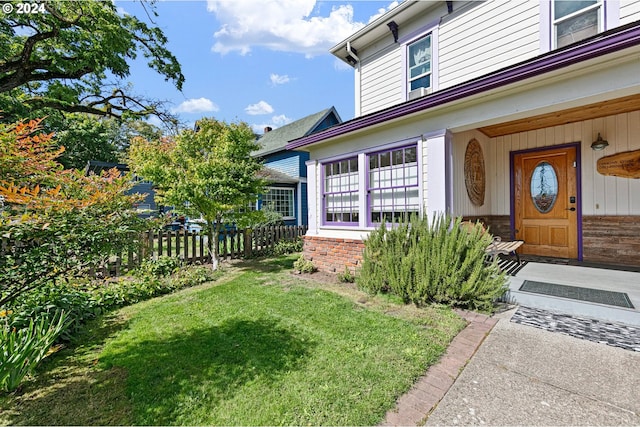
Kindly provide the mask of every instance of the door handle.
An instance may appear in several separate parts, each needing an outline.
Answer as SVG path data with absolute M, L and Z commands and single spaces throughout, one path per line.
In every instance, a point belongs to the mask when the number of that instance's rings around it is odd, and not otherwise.
M 566 210 L 575 211 L 576 211 L 576 208 L 574 207 L 570 207 L 572 208 L 566 208 Z

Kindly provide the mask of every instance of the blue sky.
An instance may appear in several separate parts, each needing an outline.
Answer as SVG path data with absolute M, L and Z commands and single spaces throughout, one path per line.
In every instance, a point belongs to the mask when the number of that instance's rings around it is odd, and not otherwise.
M 169 41 L 167 46 L 181 63 L 186 80 L 181 93 L 159 75 L 147 68 L 143 60 L 138 60 L 132 65 L 130 78 L 134 92 L 170 103 L 175 113 L 189 126 L 201 117 L 214 117 L 228 122 L 242 120 L 251 125 L 257 133 L 262 133 L 265 126 L 278 127 L 334 105 L 342 119 L 347 120 L 354 117 L 354 70 L 327 52 L 330 48 L 397 3 L 389 0 L 364 1 L 356 0 L 319 1 L 313 0 L 213 0 L 187 1 L 157 1 L 155 24 L 163 30 Z M 117 0 L 116 5 L 122 13 L 128 13 L 148 22 L 148 18 L 138 2 Z

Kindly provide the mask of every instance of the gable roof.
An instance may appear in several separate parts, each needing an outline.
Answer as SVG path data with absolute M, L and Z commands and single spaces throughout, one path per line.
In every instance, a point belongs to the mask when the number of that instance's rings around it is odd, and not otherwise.
M 581 41 L 491 73 L 451 87 L 440 90 L 418 99 L 405 102 L 385 109 L 352 119 L 326 130 L 291 141 L 286 147 L 291 150 L 319 143 L 369 128 L 423 113 L 430 109 L 484 94 L 492 90 L 536 78 L 543 78 L 553 72 L 561 71 L 565 68 L 613 53 L 623 53 L 625 49 L 633 48 L 637 51 L 640 46 L 640 20 L 632 23 L 604 32 Z
M 289 141 L 307 136 L 326 128 L 320 126 L 326 118 L 333 115 L 338 124 L 342 122 L 334 106 L 329 108 L 305 117 L 265 133 L 256 141 L 261 145 L 260 149 L 252 153 L 253 156 L 263 156 L 277 152 L 286 150 L 286 146 Z

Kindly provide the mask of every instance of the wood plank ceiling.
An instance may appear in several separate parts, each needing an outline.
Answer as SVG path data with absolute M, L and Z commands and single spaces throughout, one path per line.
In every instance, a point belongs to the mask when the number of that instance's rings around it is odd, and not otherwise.
M 484 127 L 478 129 L 490 138 L 501 136 L 576 122 L 584 120 L 597 118 L 638 110 L 640 110 L 640 94 L 637 94 L 629 96 L 588 105 L 540 115 Z

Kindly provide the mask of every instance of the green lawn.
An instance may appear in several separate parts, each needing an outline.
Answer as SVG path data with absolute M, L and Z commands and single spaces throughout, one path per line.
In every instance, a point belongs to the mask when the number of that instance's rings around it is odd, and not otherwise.
M 87 333 L 85 345 L 64 351 L 44 365 L 42 375 L 14 396 L 0 397 L 0 422 L 8 424 L 47 424 L 282 425 L 373 425 L 379 423 L 401 394 L 442 354 L 448 343 L 463 326 L 463 321 L 446 308 L 417 309 L 377 298 L 371 298 L 346 285 L 326 284 L 288 274 L 294 256 L 260 262 L 256 261 L 231 268 L 220 281 L 128 307 L 97 324 Z

